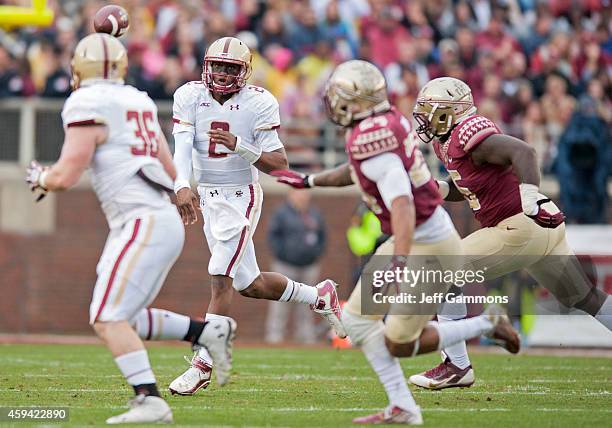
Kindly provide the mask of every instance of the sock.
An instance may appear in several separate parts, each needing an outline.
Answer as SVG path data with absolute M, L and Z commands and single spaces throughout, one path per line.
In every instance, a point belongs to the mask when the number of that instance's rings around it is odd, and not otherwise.
M 160 397 L 160 395 L 157 387 L 155 383 L 151 384 L 146 384 L 134 385 L 133 388 L 135 395 L 139 395 L 142 394 L 146 396 L 155 396 Z
M 166 340 L 171 339 L 184 340 L 190 328 L 190 317 L 161 309 L 151 308 L 141 310 L 137 315 L 134 327 L 139 336 L 144 340 Z
M 606 299 L 595 316 L 598 321 L 611 331 L 612 331 L 612 295 L 608 295 Z
M 295 302 L 308 304 L 313 305 L 317 302 L 318 294 L 316 287 L 314 287 L 288 279 L 287 285 L 285 290 L 282 295 L 279 299 L 279 301 L 284 302 Z
M 204 330 L 205 322 L 200 321 L 198 320 L 190 319 L 188 330 L 186 334 L 183 338 L 183 340 L 193 343 L 197 343 L 198 340 Z
M 140 350 L 121 355 L 115 358 L 115 362 L 128 383 L 133 386 L 149 385 L 157 383 L 155 377 L 152 371 L 146 350 Z
M 362 350 L 371 366 L 376 373 L 385 390 L 391 405 L 397 406 L 405 410 L 413 410 L 418 407 L 408 387 L 398 358 L 393 357 L 386 348 L 383 331 L 381 330 L 363 343 Z
M 387 394 L 390 404 L 400 407 L 406 410 L 412 410 L 417 408 L 416 402 L 407 386 L 405 378 L 398 359 L 392 356 L 386 347 L 384 337 L 384 325 L 381 320 L 375 320 L 344 311 L 342 319 L 353 344 L 361 347 L 369 363 L 378 376 Z
M 493 327 L 492 323 L 485 314 L 473 318 L 443 323 L 431 322 L 428 324 L 437 328 L 439 337 L 438 349 L 444 349 L 459 342 L 479 336 L 484 334 L 490 332 Z
M 471 364 L 467 352 L 467 347 L 465 341 L 461 341 L 453 345 L 447 347 L 443 349 L 442 354 L 444 359 L 447 358 L 456 366 L 461 369 L 468 367 Z M 442 306 L 438 315 L 438 319 L 439 323 L 443 323 L 453 321 L 464 319 L 467 314 L 467 308 L 465 303 L 445 302 Z

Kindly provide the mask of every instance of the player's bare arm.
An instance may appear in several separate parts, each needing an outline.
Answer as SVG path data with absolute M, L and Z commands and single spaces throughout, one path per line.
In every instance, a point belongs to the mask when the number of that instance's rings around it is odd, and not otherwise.
M 326 187 L 344 187 L 354 184 L 351 176 L 349 163 L 345 163 L 334 168 L 315 174 L 306 174 L 289 170 L 282 170 L 272 171 L 271 175 L 276 176 L 278 182 L 286 184 L 295 188 Z
M 67 127 L 60 158 L 51 168 L 44 168 L 34 160 L 28 170 L 26 181 L 30 184 L 32 191 L 40 190 L 45 191 L 63 191 L 75 185 L 91 161 L 97 145 L 106 141 L 108 132 L 106 126 L 102 125 Z
M 262 154 L 258 161 L 254 163 L 254 166 L 265 173 L 269 173 L 275 170 L 288 168 L 288 162 L 286 153 L 284 148 L 282 148 L 269 152 L 262 152 Z
M 537 156 L 535 148 L 521 140 L 511 136 L 502 134 L 494 134 L 487 138 L 471 151 L 472 159 L 476 165 L 481 165 L 485 163 L 489 163 L 499 165 L 512 166 L 515 174 L 521 183 L 532 184 L 539 187 L 540 181 L 540 175 L 537 160 Z
M 549 199 L 539 197 L 539 190 L 540 176 L 535 149 L 523 141 L 508 135 L 500 134 L 494 134 L 487 138 L 471 152 L 473 162 L 477 165 L 487 163 L 511 166 L 520 183 L 519 187 L 523 212 L 538 224 L 543 227 L 555 228 L 564 222 L 565 217 L 561 212 L 554 214 L 549 213 L 540 206 Z

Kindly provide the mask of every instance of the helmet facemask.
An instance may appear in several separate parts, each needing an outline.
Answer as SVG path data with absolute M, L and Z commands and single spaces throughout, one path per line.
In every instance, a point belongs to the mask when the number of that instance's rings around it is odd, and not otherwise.
M 209 89 L 214 92 L 225 94 L 237 92 L 245 86 L 250 74 L 247 65 L 242 61 L 223 58 L 218 59 L 212 58 L 206 58 L 204 61 L 202 79 Z M 221 81 L 228 80 L 225 82 Z
M 345 127 L 350 125 L 353 121 L 353 114 L 350 108 L 350 100 L 342 97 L 339 90 L 332 84 L 329 83 L 325 89 L 323 98 L 327 116 L 335 124 Z
M 448 105 L 442 105 L 438 103 L 424 103 L 417 100 L 417 104 L 414 109 L 413 116 L 417 124 L 416 132 L 419 138 L 425 143 L 429 143 L 435 138 L 440 138 L 447 134 L 457 122 L 455 112 L 453 107 Z

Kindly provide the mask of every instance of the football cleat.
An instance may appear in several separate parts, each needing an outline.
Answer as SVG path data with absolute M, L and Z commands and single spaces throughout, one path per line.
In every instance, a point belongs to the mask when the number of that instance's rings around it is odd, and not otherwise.
M 413 384 L 420 387 L 432 390 L 438 390 L 455 387 L 471 387 L 475 381 L 474 372 L 471 365 L 463 369 L 461 369 L 455 365 L 448 358 L 443 362 L 433 368 L 424 372 L 410 376 L 409 381 Z
M 210 382 L 210 373 L 208 373 L 208 366 L 212 370 L 212 365 L 208 362 L 208 358 L 202 358 L 206 351 L 209 353 L 216 371 L 216 375 L 217 383 L 222 386 L 228 382 L 232 366 L 232 359 L 233 343 L 237 326 L 236 322 L 231 318 L 225 317 L 222 319 L 214 319 L 206 322 L 205 327 L 198 340 L 198 344 L 204 348 L 197 352 L 193 359 L 191 360 L 189 369 L 177 378 L 171 383 L 169 388 L 174 394 L 185 395 L 192 395 L 198 390 L 206 387 Z
M 336 289 L 337 285 L 334 281 L 327 279 L 316 285 L 318 295 L 317 302 L 313 305 L 311 305 L 311 309 L 315 312 L 323 316 L 330 324 L 339 338 L 347 338 L 347 333 L 341 320 L 342 312 Z
M 196 353 L 190 361 L 188 357 L 184 357 L 190 364 L 189 369 L 170 383 L 169 389 L 172 394 L 185 395 L 194 395 L 199 389 L 204 389 L 211 383 L 212 365 L 202 358 Z
M 487 334 L 495 343 L 514 354 L 518 353 L 520 349 L 520 337 L 517 331 L 513 327 L 504 309 L 497 305 L 491 305 L 484 311 L 483 315 L 487 316 L 494 326 L 490 333 Z
M 105 423 L 110 424 L 139 423 L 141 424 L 152 423 L 173 423 L 173 418 L 172 411 L 168 405 L 161 397 L 155 396 L 147 396 L 140 394 L 129 401 L 130 410 L 122 414 L 108 418 Z
M 423 421 L 422 416 L 420 411 L 420 407 L 417 406 L 415 410 L 411 411 L 405 410 L 399 407 L 390 405 L 382 412 L 362 417 L 355 418 L 352 422 L 355 424 L 395 424 L 418 425 L 422 425 Z

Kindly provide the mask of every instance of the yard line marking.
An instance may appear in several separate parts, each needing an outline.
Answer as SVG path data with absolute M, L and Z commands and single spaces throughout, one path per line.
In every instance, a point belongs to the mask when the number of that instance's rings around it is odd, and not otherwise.
M 605 396 L 612 395 L 612 392 L 608 391 L 571 390 L 569 391 L 459 391 L 458 394 L 467 395 L 481 395 L 485 396 L 498 395 L 540 395 L 545 396 L 549 395 L 560 396 L 573 396 L 577 395 L 586 396 Z M 0 388 L 0 392 L 6 392 L 19 393 L 28 391 L 41 392 L 74 392 L 87 393 L 110 392 L 116 392 L 116 388 L 63 388 L 51 387 L 38 389 L 29 387 L 27 390 L 15 388 Z M 272 388 L 271 389 L 259 388 L 232 388 L 227 391 L 231 393 L 257 393 L 261 392 L 276 393 L 295 393 L 291 390 Z M 354 393 L 349 389 L 341 389 L 336 392 L 349 393 Z M 429 392 L 417 390 L 419 395 L 429 394 Z

